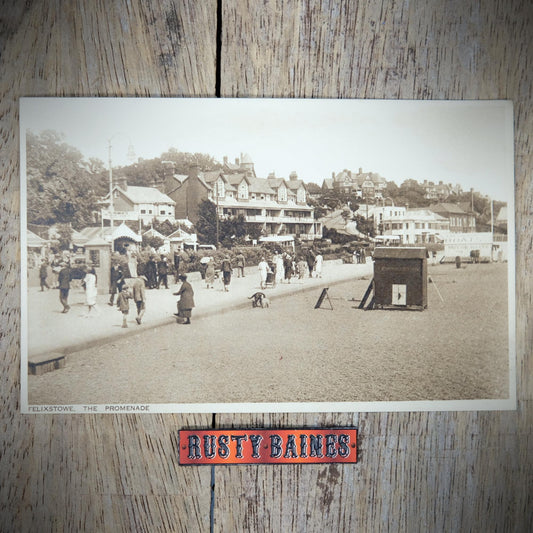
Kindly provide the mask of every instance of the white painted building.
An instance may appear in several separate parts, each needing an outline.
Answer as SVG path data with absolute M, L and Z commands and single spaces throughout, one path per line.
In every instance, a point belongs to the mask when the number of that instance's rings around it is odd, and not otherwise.
M 400 238 L 400 244 L 421 244 L 428 243 L 443 242 L 445 237 L 450 233 L 449 220 L 427 209 L 420 208 L 412 209 L 406 209 L 405 207 L 389 206 L 383 206 L 383 236 L 396 236 Z

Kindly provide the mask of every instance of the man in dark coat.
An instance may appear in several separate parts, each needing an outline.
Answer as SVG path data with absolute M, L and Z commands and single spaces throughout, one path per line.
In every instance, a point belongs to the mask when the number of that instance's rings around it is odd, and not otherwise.
M 228 292 L 228 287 L 231 281 L 232 270 L 232 266 L 230 261 L 229 256 L 225 256 L 222 262 L 221 266 L 221 270 L 223 275 L 223 279 L 224 291 Z
M 157 287 L 157 266 L 153 256 L 150 256 L 149 260 L 146 264 L 144 273 L 148 281 L 148 289 L 152 289 Z
M 70 290 L 71 273 L 70 269 L 67 264 L 63 262 L 61 265 L 61 269 L 58 275 L 59 298 L 62 305 L 63 305 L 63 309 L 62 313 L 66 313 L 70 310 L 70 306 L 68 304 L 69 288 Z
M 308 269 L 309 277 L 312 277 L 312 274 L 316 256 L 312 248 L 310 248 L 307 253 L 306 258 Z
M 48 265 L 46 260 L 42 260 L 39 271 L 40 282 L 41 292 L 44 291 L 44 286 L 48 289 L 50 288 L 47 282 L 48 272 Z
M 157 266 L 158 274 L 158 281 L 157 288 L 159 289 L 162 283 L 167 290 L 168 288 L 168 266 L 166 257 L 162 257 L 162 259 L 158 262 Z
M 124 282 L 124 274 L 123 269 L 121 265 L 114 265 L 111 267 L 110 280 L 110 288 L 109 290 L 110 294 L 110 298 L 108 304 L 113 307 L 114 302 L 115 294 L 120 293 L 122 289 Z
M 180 299 L 177 304 L 178 313 L 174 315 L 178 317 L 178 323 L 187 324 L 191 324 L 190 320 L 193 308 L 195 307 L 194 298 L 194 291 L 187 279 L 187 275 L 181 275 L 177 278 L 182 282 L 180 289 L 174 295 L 180 296 Z

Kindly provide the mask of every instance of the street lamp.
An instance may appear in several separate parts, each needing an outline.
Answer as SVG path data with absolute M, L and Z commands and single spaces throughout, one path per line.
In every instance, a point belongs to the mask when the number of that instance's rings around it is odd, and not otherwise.
M 119 131 L 108 139 L 108 154 L 109 176 L 109 197 L 110 201 L 109 206 L 109 213 L 110 221 L 111 233 L 113 232 L 114 218 L 113 190 L 112 163 L 111 153 L 112 147 L 112 140 L 119 135 L 123 135 L 127 137 L 130 143 L 128 147 L 127 157 L 129 161 L 133 162 L 135 158 L 135 154 L 133 146 L 129 137 Z

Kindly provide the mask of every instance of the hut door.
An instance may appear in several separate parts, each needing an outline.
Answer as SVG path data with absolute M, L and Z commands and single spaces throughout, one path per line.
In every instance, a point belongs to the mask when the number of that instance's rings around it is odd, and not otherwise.
M 392 305 L 401 305 L 406 306 L 406 285 L 402 284 L 403 285 L 397 284 L 392 284 Z

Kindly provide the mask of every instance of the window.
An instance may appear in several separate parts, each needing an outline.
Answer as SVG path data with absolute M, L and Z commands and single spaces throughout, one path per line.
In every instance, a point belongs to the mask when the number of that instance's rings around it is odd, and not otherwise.
M 90 250 L 89 253 L 90 262 L 92 263 L 93 267 L 100 267 L 100 250 Z
M 150 214 L 154 213 L 153 212 L 151 208 L 148 212 Z
M 248 187 L 246 181 L 242 180 L 238 187 L 238 198 L 241 199 L 247 199 L 248 197 Z
M 165 210 L 160 210 L 160 215 L 165 215 Z
M 140 212 L 142 214 L 146 214 L 146 210 L 145 209 L 141 209 Z

